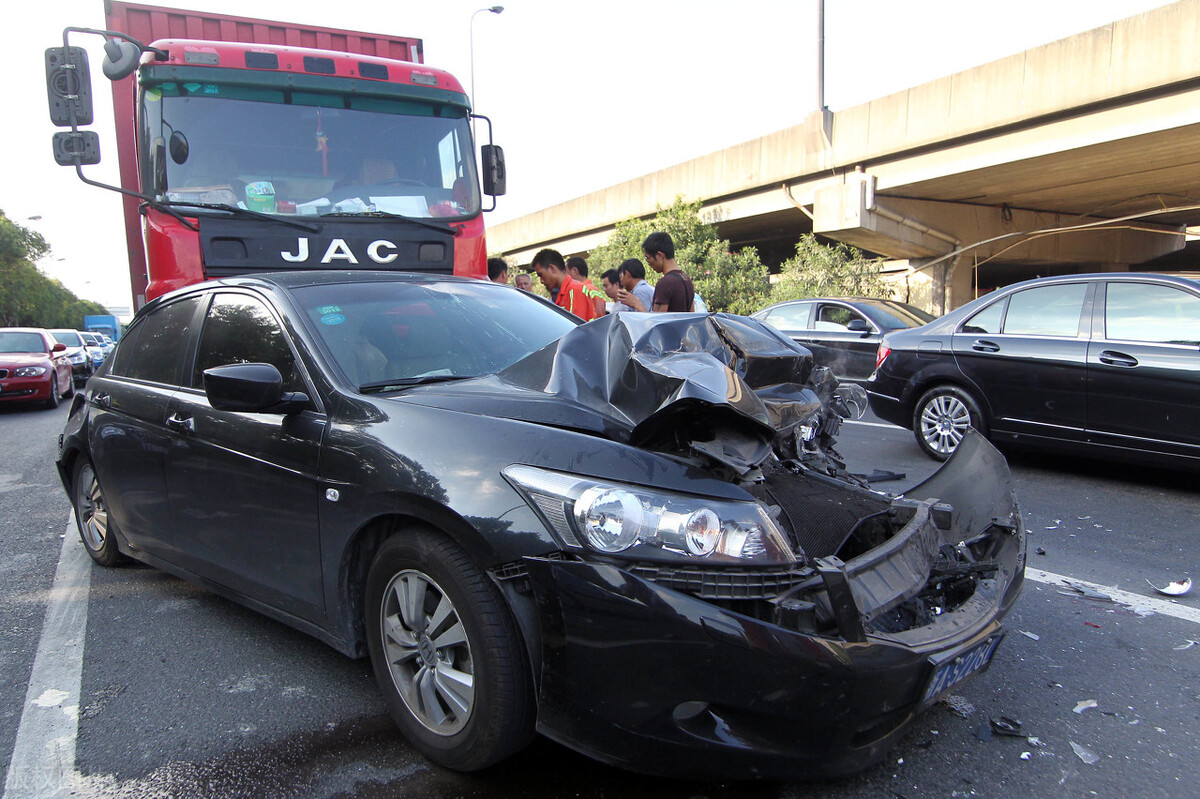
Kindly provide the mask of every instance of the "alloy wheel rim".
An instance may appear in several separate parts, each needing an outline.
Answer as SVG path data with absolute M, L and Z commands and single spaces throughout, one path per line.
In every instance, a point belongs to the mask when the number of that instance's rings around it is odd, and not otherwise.
M 942 395 L 934 398 L 923 408 L 921 415 L 921 435 L 926 444 L 935 452 L 947 455 L 953 453 L 965 436 L 967 429 L 971 427 L 971 419 L 969 410 L 961 400 L 953 395 Z
M 429 576 L 416 570 L 405 570 L 395 575 L 385 590 L 380 623 L 384 651 L 392 681 L 412 715 L 427 729 L 439 735 L 448 736 L 461 731 L 470 718 L 475 699 L 474 680 L 474 663 L 464 627 L 456 609 L 445 591 Z
M 89 464 L 81 469 L 79 483 L 79 508 L 81 528 L 89 548 L 97 551 L 103 547 L 108 533 L 108 513 L 100 487 L 92 468 Z

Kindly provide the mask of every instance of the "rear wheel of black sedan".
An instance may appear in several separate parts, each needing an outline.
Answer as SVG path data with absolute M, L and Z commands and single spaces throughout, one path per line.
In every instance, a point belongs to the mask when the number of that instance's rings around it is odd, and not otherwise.
M 943 462 L 951 456 L 967 433 L 968 427 L 986 435 L 982 413 L 977 402 L 963 389 L 952 385 L 942 385 L 931 389 L 921 396 L 915 407 L 913 417 L 913 430 L 917 441 L 926 454 Z
M 393 535 L 380 547 L 368 576 L 365 608 L 369 649 L 376 677 L 393 718 L 411 743 L 432 761 L 460 771 L 476 771 L 498 762 L 524 747 L 533 737 L 534 707 L 532 681 L 520 637 L 498 590 L 454 541 L 427 528 L 410 528 Z
M 72 492 L 75 516 L 81 539 L 90 557 L 101 566 L 116 566 L 127 559 L 118 549 L 115 533 L 115 526 L 109 515 L 107 503 L 91 462 L 81 456 L 75 465 Z

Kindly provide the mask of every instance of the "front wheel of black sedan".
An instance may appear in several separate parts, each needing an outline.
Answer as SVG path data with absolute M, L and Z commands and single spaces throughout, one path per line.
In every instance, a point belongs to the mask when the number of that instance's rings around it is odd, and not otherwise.
M 411 743 L 433 762 L 461 771 L 479 770 L 502 760 L 525 746 L 533 736 L 534 708 L 532 681 L 520 637 L 499 592 L 454 541 L 429 529 L 411 528 L 396 532 L 379 550 L 368 575 L 365 609 L 369 649 L 376 677 L 393 718 Z
M 81 456 L 75 465 L 72 495 L 76 521 L 82 541 L 90 557 L 97 563 L 105 567 L 118 565 L 126 559 L 117 546 L 114 524 L 109 515 L 107 503 L 91 462 Z
M 968 428 L 973 428 L 986 436 L 985 424 L 978 403 L 963 389 L 950 385 L 942 385 L 927 391 L 916 404 L 913 416 L 913 431 L 918 443 L 927 455 L 941 461 L 947 460 L 964 438 Z

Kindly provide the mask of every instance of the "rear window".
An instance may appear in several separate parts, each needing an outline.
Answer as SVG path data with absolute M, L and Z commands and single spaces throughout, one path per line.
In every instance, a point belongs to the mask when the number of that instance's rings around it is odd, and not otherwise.
M 55 330 L 50 332 L 55 340 L 69 347 L 80 347 L 84 345 L 80 335 L 77 331 L 67 330 Z

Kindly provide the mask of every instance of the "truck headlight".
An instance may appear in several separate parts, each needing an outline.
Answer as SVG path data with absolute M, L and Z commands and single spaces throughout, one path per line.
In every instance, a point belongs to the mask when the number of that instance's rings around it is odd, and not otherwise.
M 13 377 L 35 377 L 43 375 L 48 371 L 45 367 L 37 366 L 19 367 L 13 371 Z
M 757 501 L 733 501 L 687 495 L 520 465 L 509 465 L 502 472 L 527 499 L 566 548 L 647 560 L 683 559 L 749 566 L 793 564 L 797 559 L 781 532 Z

